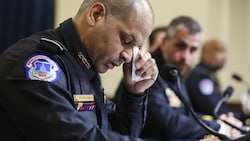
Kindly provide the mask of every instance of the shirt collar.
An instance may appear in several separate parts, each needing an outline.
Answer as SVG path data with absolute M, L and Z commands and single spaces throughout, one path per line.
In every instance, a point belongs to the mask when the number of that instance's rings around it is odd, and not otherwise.
M 61 26 L 56 29 L 56 31 L 61 35 L 62 41 L 63 43 L 70 52 L 71 53 L 72 53 L 75 58 L 82 63 L 85 68 L 85 69 L 89 70 L 88 72 L 90 75 L 91 73 L 90 78 L 95 75 L 97 74 L 93 66 L 87 51 L 85 47 L 80 40 L 80 39 L 76 30 L 73 24 L 72 18 L 70 18 L 59 25 Z

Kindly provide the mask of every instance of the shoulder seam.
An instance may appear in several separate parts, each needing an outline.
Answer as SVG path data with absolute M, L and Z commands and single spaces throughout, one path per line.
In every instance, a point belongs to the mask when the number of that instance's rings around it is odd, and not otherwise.
M 68 51 L 67 49 L 63 44 L 56 40 L 52 40 L 47 38 L 41 38 L 42 41 L 45 41 L 53 44 L 57 46 L 57 48 L 58 46 L 60 50 L 63 51 L 65 50 Z

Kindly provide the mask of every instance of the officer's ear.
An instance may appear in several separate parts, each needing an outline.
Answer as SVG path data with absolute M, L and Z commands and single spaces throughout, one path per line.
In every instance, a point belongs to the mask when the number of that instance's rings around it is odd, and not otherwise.
M 87 19 L 88 25 L 92 27 L 96 25 L 96 23 L 104 19 L 106 15 L 106 10 L 105 6 L 101 3 L 99 2 L 97 2 L 93 4 L 89 9 L 87 13 Z

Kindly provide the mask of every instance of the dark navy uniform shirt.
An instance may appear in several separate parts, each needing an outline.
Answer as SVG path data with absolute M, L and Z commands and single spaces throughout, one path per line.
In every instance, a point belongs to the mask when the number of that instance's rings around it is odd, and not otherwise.
M 136 97 L 125 90 L 123 91 L 122 102 L 117 107 L 105 99 L 103 93 L 99 74 L 95 71 L 89 58 L 88 54 L 77 35 L 71 19 L 62 23 L 56 30 L 49 30 L 31 36 L 18 42 L 1 55 L 0 62 L 0 141 L 25 141 L 29 140 L 34 141 L 128 141 L 138 141 L 142 139 L 134 138 L 139 135 L 145 118 L 145 104 L 143 104 L 147 98 L 147 94 Z M 123 136 L 115 132 L 127 135 L 135 136 L 133 137 Z M 112 129 L 117 132 L 109 131 Z
M 214 114 L 214 110 L 218 102 L 221 100 L 222 96 L 222 92 L 218 81 L 213 72 L 209 67 L 202 63 L 199 63 L 191 72 L 187 78 L 185 83 L 193 106 L 196 111 L 201 113 L 213 115 Z M 218 114 L 226 113 L 230 112 L 234 112 L 236 117 L 240 119 L 242 112 L 237 112 L 232 110 L 228 104 L 224 102 L 221 106 L 218 112 Z
M 145 128 L 142 135 L 144 137 L 150 137 L 161 140 L 178 139 L 201 139 L 206 135 L 210 133 L 201 127 L 192 117 L 182 103 L 179 98 L 177 92 L 176 84 L 172 82 L 167 80 L 163 80 L 163 78 L 159 75 L 156 81 L 153 86 L 149 89 L 148 108 L 148 114 L 146 123 Z M 158 49 L 152 54 L 156 61 L 159 68 L 161 68 L 160 66 L 164 64 L 165 62 L 162 57 L 160 50 Z M 188 94 L 184 85 L 182 82 L 182 94 L 188 103 L 190 103 Z M 218 130 L 220 126 L 215 121 L 206 122 L 212 129 Z

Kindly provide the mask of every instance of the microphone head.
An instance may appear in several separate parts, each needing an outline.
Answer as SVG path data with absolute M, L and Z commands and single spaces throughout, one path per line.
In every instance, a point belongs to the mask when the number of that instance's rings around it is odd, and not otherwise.
M 174 65 L 170 64 L 163 64 L 163 65 L 159 67 L 159 72 L 161 77 L 166 81 L 176 82 L 177 78 L 178 77 L 180 73 L 178 68 Z
M 228 86 L 226 90 L 224 92 L 222 96 L 225 97 L 229 98 L 232 94 L 234 90 L 233 87 L 229 86 Z
M 232 76 L 233 79 L 237 81 L 242 82 L 242 78 L 237 74 L 234 73 Z

